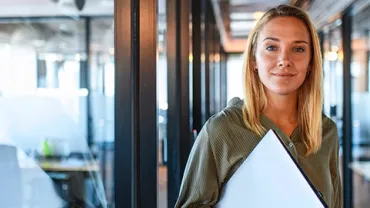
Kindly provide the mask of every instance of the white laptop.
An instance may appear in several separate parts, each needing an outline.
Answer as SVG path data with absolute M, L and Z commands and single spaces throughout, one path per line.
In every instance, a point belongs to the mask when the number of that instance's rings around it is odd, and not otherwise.
M 305 208 L 325 208 L 329 207 L 325 203 L 320 194 L 314 187 L 295 161 L 278 136 L 273 130 L 270 130 L 259 143 L 226 184 L 221 192 L 219 201 L 215 207 L 218 208 Z

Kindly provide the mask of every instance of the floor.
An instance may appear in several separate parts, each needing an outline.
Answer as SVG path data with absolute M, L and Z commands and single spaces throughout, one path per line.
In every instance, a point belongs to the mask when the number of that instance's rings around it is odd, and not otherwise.
M 158 185 L 159 189 L 158 196 L 158 208 L 167 208 L 167 168 L 164 166 L 159 166 L 158 171 Z

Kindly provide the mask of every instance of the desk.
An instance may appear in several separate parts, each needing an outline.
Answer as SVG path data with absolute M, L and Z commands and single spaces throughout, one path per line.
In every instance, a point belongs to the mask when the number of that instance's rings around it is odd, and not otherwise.
M 352 170 L 354 174 L 353 175 L 353 190 L 354 194 L 353 195 L 354 207 L 363 208 L 368 208 L 370 203 L 370 197 L 369 199 L 370 191 L 370 161 L 354 161 L 356 162 L 352 162 L 349 166 Z
M 99 170 L 99 165 L 96 163 L 89 163 L 82 161 L 70 161 L 66 160 L 68 161 L 43 161 L 38 163 L 41 169 L 42 169 L 46 172 L 98 172 Z
M 349 166 L 355 173 L 361 176 L 368 181 L 370 181 L 370 161 L 365 161 L 361 162 L 357 161 L 356 162 L 352 162 Z
M 97 197 L 100 195 L 96 193 L 104 192 L 103 186 L 100 188 L 95 180 L 100 180 L 98 179 L 99 169 L 99 165 L 94 161 L 90 161 L 76 160 L 70 159 L 72 160 L 61 160 L 63 161 L 47 160 L 38 162 L 39 167 L 49 175 L 53 180 L 56 185 L 60 187 L 59 193 L 68 203 L 70 207 L 85 207 L 86 202 L 89 204 L 99 204 Z M 85 190 L 87 185 L 85 179 L 91 179 L 93 185 L 90 193 L 92 198 L 88 198 L 85 194 L 87 190 Z M 64 189 L 61 187 L 69 187 Z M 96 190 L 98 186 L 98 190 Z

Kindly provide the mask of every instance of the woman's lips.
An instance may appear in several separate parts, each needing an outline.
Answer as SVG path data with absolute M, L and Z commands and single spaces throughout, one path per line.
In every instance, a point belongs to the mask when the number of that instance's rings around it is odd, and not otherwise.
M 290 78 L 295 76 L 295 74 L 287 73 L 272 73 L 272 75 L 277 77 L 284 78 Z

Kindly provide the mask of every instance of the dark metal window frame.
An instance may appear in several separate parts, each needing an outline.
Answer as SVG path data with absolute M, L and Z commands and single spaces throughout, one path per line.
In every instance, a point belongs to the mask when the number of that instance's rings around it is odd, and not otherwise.
M 342 131 L 338 132 L 342 142 L 343 155 L 342 164 L 343 174 L 342 172 L 343 190 L 343 202 L 344 208 L 349 208 L 353 207 L 353 175 L 349 165 L 353 161 L 352 152 L 352 104 L 351 100 L 352 94 L 351 66 L 352 52 L 351 44 L 352 26 L 352 6 L 349 6 L 343 13 L 341 18 L 342 24 L 340 27 L 341 31 L 343 52 L 343 107 L 343 115 L 342 119 L 343 123 Z M 331 29 L 334 29 L 329 27 L 328 36 L 323 31 L 319 32 L 320 41 L 322 54 L 324 54 L 324 44 L 325 38 L 331 38 Z M 330 111 L 331 116 L 337 113 Z
M 197 133 L 201 130 L 202 124 L 202 95 L 201 91 L 202 87 L 201 71 L 202 67 L 201 57 L 202 51 L 201 52 L 202 37 L 201 30 L 202 32 L 201 26 L 202 0 L 192 0 L 192 42 L 193 64 L 192 62 L 193 70 L 193 85 L 192 89 L 193 91 L 193 101 L 192 105 L 193 107 L 192 111 L 193 115 L 192 114 L 193 122 L 193 128 Z
M 190 33 L 189 28 L 190 0 L 166 0 L 167 30 L 167 55 L 168 77 L 168 120 L 167 124 L 168 152 L 168 161 L 167 165 L 168 169 L 168 207 L 174 207 L 178 196 L 182 178 L 190 149 L 192 141 L 190 125 L 190 113 L 189 69 L 189 57 Z
M 220 57 L 218 71 L 221 84 L 218 86 L 214 86 L 215 72 L 215 60 L 210 57 L 221 52 L 220 39 L 212 12 L 211 2 L 208 0 L 167 0 L 167 44 L 168 78 L 168 122 L 167 126 L 168 150 L 168 207 L 174 207 L 179 193 L 180 186 L 187 160 L 193 141 L 206 121 L 213 114 L 227 103 L 217 104 L 215 97 L 221 99 L 223 93 L 223 99 L 226 99 L 226 64 L 222 65 Z M 193 57 L 192 68 L 192 104 L 189 103 L 189 45 L 191 44 Z M 193 38 L 189 41 L 189 23 L 192 24 L 191 36 Z M 217 91 L 220 95 L 216 95 L 215 87 L 224 88 Z M 188 110 L 191 105 L 191 116 Z M 221 73 L 224 68 L 225 74 Z M 226 61 L 225 57 L 222 58 Z
M 157 116 L 156 93 L 157 21 L 157 2 L 150 0 L 115 0 L 115 84 L 115 168 L 114 172 L 115 178 L 115 207 L 140 208 L 153 207 L 157 207 Z
M 348 165 L 353 162 L 352 153 L 352 91 L 351 66 L 352 54 L 352 50 L 351 46 L 352 38 L 352 6 L 350 6 L 343 12 L 342 19 L 342 23 L 341 30 L 342 34 L 343 58 L 343 188 L 344 204 L 344 208 L 348 208 L 353 207 L 353 182 L 352 171 Z

